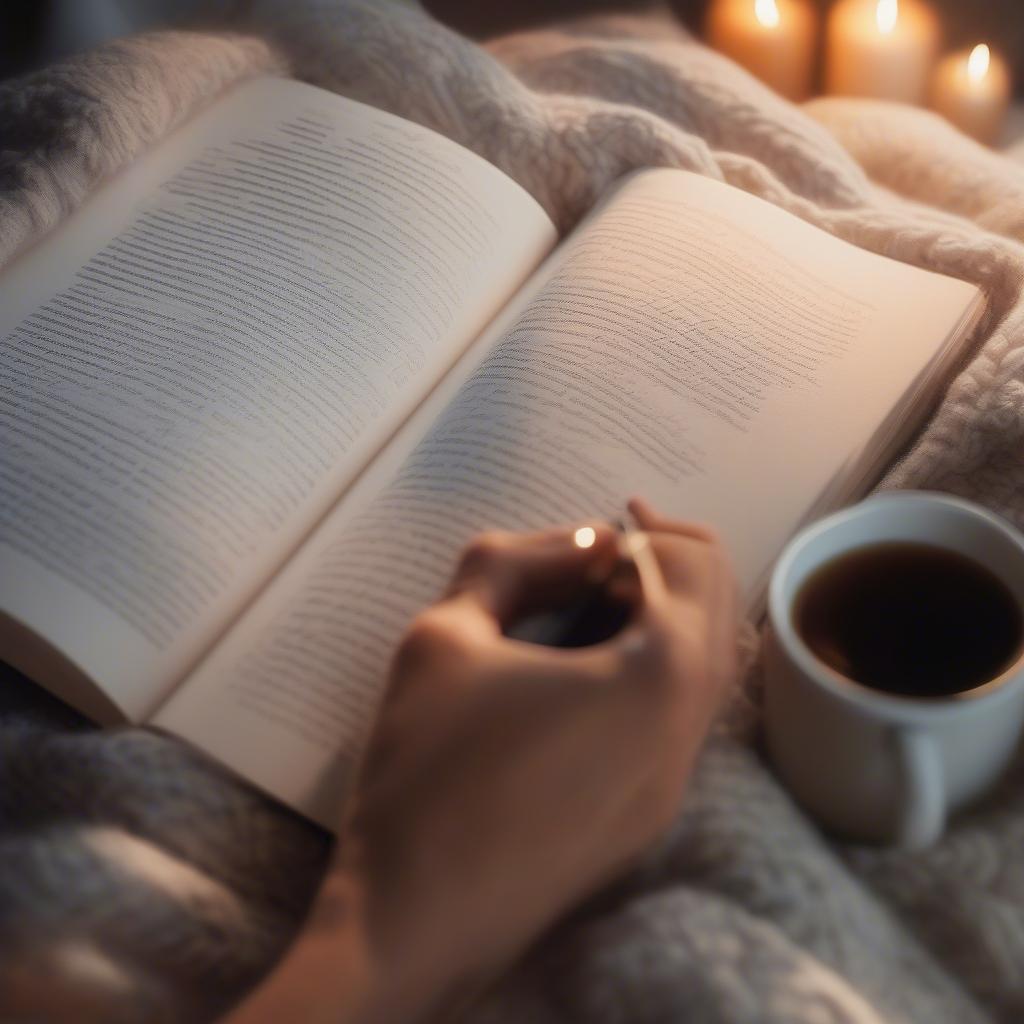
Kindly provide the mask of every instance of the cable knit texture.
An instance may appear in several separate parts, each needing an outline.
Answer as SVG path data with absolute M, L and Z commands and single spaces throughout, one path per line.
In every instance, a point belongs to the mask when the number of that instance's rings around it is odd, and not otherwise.
M 259 72 L 287 73 L 428 125 L 481 154 L 525 186 L 567 232 L 618 176 L 645 165 L 683 167 L 730 182 L 863 247 L 977 283 L 990 297 L 978 350 L 953 381 L 938 412 L 884 482 L 885 486 L 938 488 L 975 498 L 1024 526 L 1024 307 L 1020 300 L 1024 252 L 1024 168 L 970 142 L 928 114 L 882 104 L 824 99 L 795 109 L 659 15 L 594 19 L 499 39 L 482 49 L 440 26 L 415 7 L 350 0 L 252 0 L 238 35 L 166 33 L 126 40 L 0 88 L 0 262 L 53 226 L 102 180 L 234 81 Z M 935 848 L 917 855 L 840 846 L 822 837 L 789 799 L 758 755 L 756 665 L 736 706 L 710 741 L 676 827 L 633 873 L 565 923 L 467 1015 L 477 1022 L 699 1022 L 703 1024 L 954 1024 L 1024 1020 L 1024 766 L 957 820 Z M 103 1021 L 198 1022 L 211 1019 L 271 964 L 296 928 L 328 854 L 325 836 L 170 739 L 140 729 L 97 733 L 9 672 L 0 693 L 0 987 L 27 972 L 101 1002 Z

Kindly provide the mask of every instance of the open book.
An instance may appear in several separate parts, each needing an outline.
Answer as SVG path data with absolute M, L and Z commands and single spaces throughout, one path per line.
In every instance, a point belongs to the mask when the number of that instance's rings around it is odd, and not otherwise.
M 145 722 L 185 738 L 309 817 L 331 826 L 375 715 L 393 648 L 410 616 L 439 593 L 461 544 L 482 527 L 529 528 L 619 513 L 627 495 L 644 494 L 670 515 L 713 522 L 727 541 L 752 608 L 779 547 L 803 520 L 864 490 L 919 425 L 970 334 L 982 300 L 975 287 L 861 251 L 740 190 L 688 172 L 655 169 L 625 178 L 560 245 L 549 217 L 521 187 L 474 154 L 422 127 L 300 83 L 263 78 L 238 86 L 100 189 L 67 223 L 19 256 L 0 279 L 0 657 L 97 720 Z

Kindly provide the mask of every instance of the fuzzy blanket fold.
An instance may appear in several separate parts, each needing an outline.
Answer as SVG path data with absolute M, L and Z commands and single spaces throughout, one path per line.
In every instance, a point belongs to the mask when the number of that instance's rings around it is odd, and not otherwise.
M 978 500 L 1024 527 L 1024 168 L 967 141 L 928 113 L 881 104 L 822 99 L 797 110 L 662 17 L 606 17 L 495 40 L 484 50 L 455 35 L 415 8 L 362 0 L 253 0 L 239 35 L 162 33 L 116 43 L 0 89 L 0 264 L 74 208 L 91 188 L 237 79 L 266 71 L 293 75 L 430 126 L 480 153 L 524 185 L 567 231 L 618 176 L 643 165 L 681 166 L 728 181 L 864 247 L 978 283 L 990 296 L 979 351 L 953 382 L 935 417 L 883 484 L 944 489 Z M 467 1015 L 477 1022 L 719 1022 L 723 1024 L 934 1024 L 1024 1020 L 1024 763 L 981 804 L 958 817 L 940 844 L 919 855 L 839 846 L 822 837 L 779 787 L 757 752 L 756 666 L 746 695 L 712 738 L 676 827 L 636 871 L 559 929 Z M 0 682 L 0 1000 L 26 978 L 58 979 L 79 995 L 79 1020 L 196 1022 L 210 1019 L 272 963 L 296 927 L 328 851 L 324 836 L 173 741 L 140 729 L 98 734 L 8 672 Z

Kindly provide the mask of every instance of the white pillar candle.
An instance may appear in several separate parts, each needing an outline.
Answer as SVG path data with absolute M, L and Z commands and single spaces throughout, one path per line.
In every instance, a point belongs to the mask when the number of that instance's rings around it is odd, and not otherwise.
M 811 93 L 817 26 L 816 10 L 810 0 L 713 0 L 707 14 L 706 31 L 708 40 L 714 48 L 733 59 L 782 95 L 795 100 L 806 99 Z
M 839 0 L 829 14 L 826 37 L 825 87 L 828 93 L 888 99 L 915 104 L 923 103 L 927 96 L 929 79 L 938 53 L 940 34 L 938 22 L 929 7 L 920 0 Z
M 932 106 L 961 130 L 986 144 L 993 144 L 1000 136 L 1010 100 L 1011 88 L 1011 77 L 1006 63 L 985 44 L 979 44 L 971 50 L 952 54 L 945 58 L 936 69 L 932 83 L 931 96 Z

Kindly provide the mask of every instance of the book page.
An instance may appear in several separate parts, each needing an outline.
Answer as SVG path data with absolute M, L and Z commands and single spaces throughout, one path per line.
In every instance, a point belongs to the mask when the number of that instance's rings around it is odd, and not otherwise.
M 724 535 L 748 597 L 794 526 L 919 379 L 978 296 L 974 288 L 858 250 L 753 197 L 713 181 L 681 172 L 659 171 L 636 175 L 547 262 L 517 301 L 458 367 L 270 589 L 157 716 L 156 723 L 192 739 L 282 799 L 329 826 L 334 819 L 382 693 L 391 652 L 410 616 L 440 593 L 460 546 L 477 530 L 498 527 L 521 529 L 619 514 L 628 495 L 643 494 L 671 516 L 710 522 Z
M 542 208 L 521 188 L 484 160 L 424 128 L 300 83 L 263 78 L 239 86 L 98 192 L 68 223 L 16 262 L 0 281 L 0 579 L 0 613 L 39 634 L 97 684 L 128 717 L 140 717 L 164 695 L 271 574 L 548 252 L 556 234 Z M 25 668 L 45 684 L 38 655 Z M 17 665 L 21 644 L 0 654 Z

